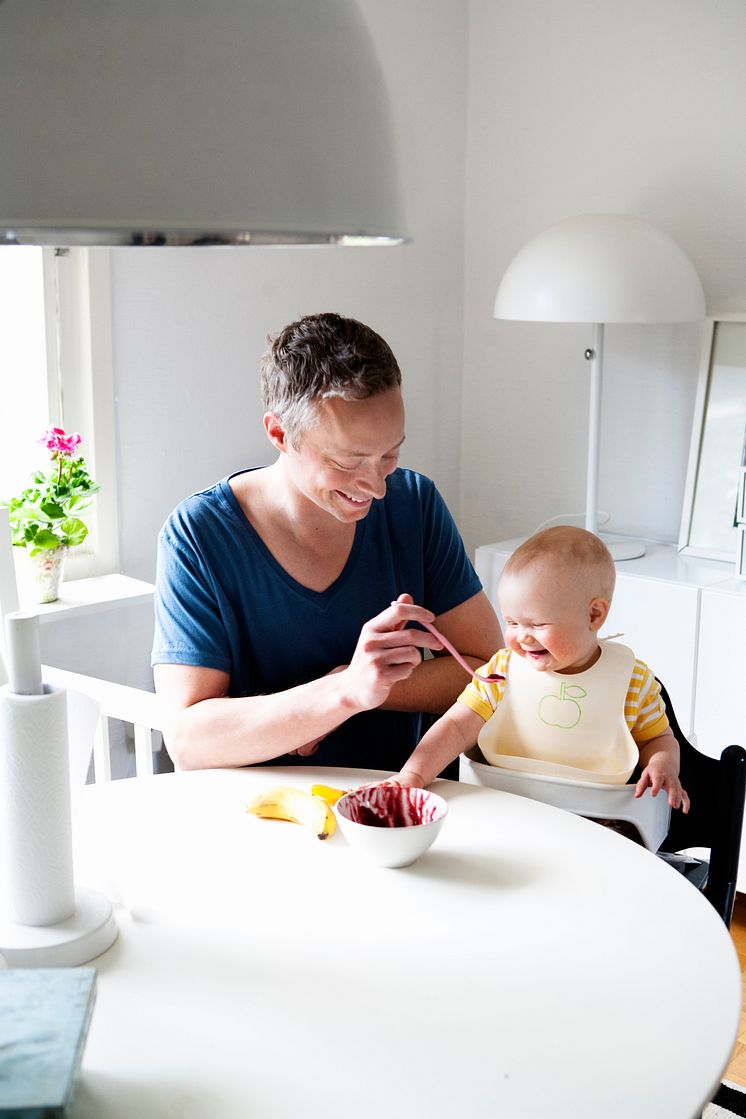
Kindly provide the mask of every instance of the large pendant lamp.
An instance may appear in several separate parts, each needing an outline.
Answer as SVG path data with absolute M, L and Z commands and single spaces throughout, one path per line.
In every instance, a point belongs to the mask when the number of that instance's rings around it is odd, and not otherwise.
M 1 0 L 0 5 L 0 243 L 55 245 L 396 243 L 404 238 L 387 92 L 369 34 L 356 4 L 346 0 Z

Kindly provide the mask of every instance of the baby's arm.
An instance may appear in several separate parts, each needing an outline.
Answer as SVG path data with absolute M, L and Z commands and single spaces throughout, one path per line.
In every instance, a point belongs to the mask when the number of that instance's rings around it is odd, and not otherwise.
M 459 756 L 462 752 L 475 744 L 480 730 L 484 723 L 483 718 L 463 703 L 457 701 L 449 709 L 425 734 L 395 780 L 399 784 L 415 787 L 427 787 L 444 767 Z
M 649 786 L 654 797 L 662 789 L 667 793 L 669 805 L 673 808 L 681 808 L 684 813 L 688 812 L 690 804 L 689 797 L 681 785 L 679 777 L 680 765 L 680 753 L 678 743 L 669 726 L 663 733 L 640 746 L 640 763 L 643 767 L 643 771 L 635 789 L 635 796 L 639 798 Z

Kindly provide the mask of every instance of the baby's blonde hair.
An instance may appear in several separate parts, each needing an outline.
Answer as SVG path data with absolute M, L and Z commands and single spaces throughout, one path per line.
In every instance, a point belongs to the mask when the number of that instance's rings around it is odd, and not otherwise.
M 595 535 L 587 530 L 572 526 L 558 525 L 540 531 L 531 536 L 511 554 L 503 570 L 503 575 L 514 575 L 540 563 L 554 565 L 560 570 L 564 569 L 570 574 L 590 584 L 589 589 L 594 596 L 599 596 L 611 601 L 615 584 L 616 571 L 613 559 L 605 544 Z

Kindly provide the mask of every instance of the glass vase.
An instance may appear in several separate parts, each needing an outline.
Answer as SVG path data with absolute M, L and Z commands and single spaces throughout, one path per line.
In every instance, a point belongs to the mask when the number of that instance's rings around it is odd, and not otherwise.
M 29 555 L 30 581 L 34 599 L 38 603 L 48 603 L 57 601 L 62 578 L 64 561 L 69 550 L 67 546 L 61 545 L 57 548 L 41 550 L 35 555 Z

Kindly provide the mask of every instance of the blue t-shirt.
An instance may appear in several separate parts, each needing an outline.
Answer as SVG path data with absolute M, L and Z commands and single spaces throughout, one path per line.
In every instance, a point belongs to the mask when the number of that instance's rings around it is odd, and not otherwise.
M 449 512 L 431 479 L 399 468 L 388 477 L 385 497 L 374 501 L 368 515 L 357 523 L 351 552 L 342 573 L 326 591 L 318 592 L 300 585 L 278 563 L 245 517 L 226 479 L 178 504 L 159 534 L 155 603 L 156 620 L 152 662 L 203 666 L 229 673 L 229 696 L 238 697 L 278 692 L 315 679 L 350 661 L 363 625 L 404 592 L 439 616 L 474 596 L 482 588 Z M 420 738 L 420 714 L 375 710 L 354 715 L 324 739 L 310 760 L 287 754 L 268 764 L 316 764 L 399 770 Z

